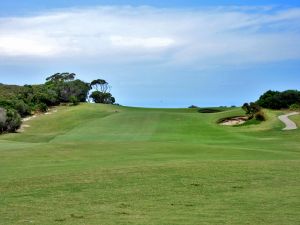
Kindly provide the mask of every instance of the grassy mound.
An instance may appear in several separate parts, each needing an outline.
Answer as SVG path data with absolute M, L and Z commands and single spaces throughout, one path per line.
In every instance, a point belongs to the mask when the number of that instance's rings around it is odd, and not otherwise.
M 0 136 L 0 205 L 1 225 L 22 224 L 41 224 L 46 225 L 61 224 L 68 225 L 91 224 L 230 224 L 299 224 L 300 219 L 298 208 L 300 177 L 300 130 L 285 133 L 280 130 L 283 126 L 276 116 L 281 112 L 267 111 L 269 119 L 265 122 L 254 126 L 226 127 L 220 126 L 215 122 L 221 118 L 238 116 L 244 112 L 238 108 L 218 113 L 199 114 L 196 109 L 153 109 L 135 108 L 106 105 L 83 104 L 76 107 L 59 107 L 56 113 L 39 116 L 25 123 L 26 127 L 23 133 Z M 299 122 L 299 115 L 292 118 Z

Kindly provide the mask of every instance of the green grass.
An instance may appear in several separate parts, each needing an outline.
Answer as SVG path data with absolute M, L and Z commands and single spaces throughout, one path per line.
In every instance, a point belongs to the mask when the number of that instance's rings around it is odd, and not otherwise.
M 268 120 L 259 124 L 235 127 L 220 126 L 216 123 L 220 118 L 241 115 L 243 110 L 237 108 L 217 113 L 205 114 L 198 113 L 196 109 L 151 109 L 85 104 L 75 107 L 60 107 L 57 113 L 50 115 L 43 115 L 25 123 L 30 126 L 22 134 L 9 134 L 0 136 L 0 225 L 26 224 L 47 225 L 62 224 L 66 225 L 155 224 L 159 225 L 204 224 L 267 224 L 300 224 L 300 194 L 300 130 L 285 132 L 281 130 L 284 126 L 277 118 L 281 111 L 266 111 Z M 291 117 L 299 124 L 300 116 Z

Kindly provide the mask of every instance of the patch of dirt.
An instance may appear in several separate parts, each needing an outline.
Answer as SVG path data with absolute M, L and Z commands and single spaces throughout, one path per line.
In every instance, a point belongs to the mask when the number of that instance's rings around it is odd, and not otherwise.
M 32 115 L 34 116 L 27 117 L 22 119 L 22 123 L 23 122 L 29 121 L 36 117 L 38 116 L 36 115 Z
M 30 125 L 24 124 L 23 123 L 31 120 L 41 115 L 50 115 L 59 111 L 56 109 L 52 109 L 54 110 L 49 110 L 48 112 L 44 113 L 38 113 L 36 114 L 22 119 L 22 123 L 21 127 L 17 130 L 18 133 L 23 132 L 24 132 L 26 128 L 30 127 Z
M 24 132 L 26 128 L 30 127 L 30 125 L 29 125 L 23 124 L 25 125 L 21 125 L 21 127 L 16 131 L 19 132 Z
M 220 125 L 229 126 L 240 125 L 245 123 L 248 119 L 248 117 L 242 116 L 238 116 L 240 117 L 236 117 L 228 118 L 223 120 L 219 123 Z

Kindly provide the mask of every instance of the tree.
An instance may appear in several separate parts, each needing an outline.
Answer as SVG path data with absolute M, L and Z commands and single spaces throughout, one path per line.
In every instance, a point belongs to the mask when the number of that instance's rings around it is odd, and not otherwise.
M 289 90 L 282 92 L 276 91 L 272 91 L 270 90 L 268 91 L 262 95 L 256 103 L 262 107 L 272 109 L 279 109 L 288 108 L 293 104 L 299 104 L 300 102 L 300 92 L 296 90 Z
M 76 75 L 75 73 L 70 73 L 64 72 L 66 73 L 57 73 L 53 75 L 46 78 L 46 81 L 49 82 L 64 82 L 71 81 L 75 79 Z
M 90 90 L 90 85 L 80 80 L 76 80 L 74 81 L 66 82 L 61 84 L 58 89 L 59 94 L 59 98 L 61 102 L 70 102 L 72 96 L 76 97 L 80 102 L 86 102 L 87 97 Z
M 57 73 L 45 79 L 47 80 L 46 85 L 49 89 L 53 90 L 57 93 L 59 102 L 71 102 L 71 98 L 72 96 L 76 97 L 78 101 L 82 102 L 86 102 L 87 97 L 91 87 L 89 83 L 86 83 L 80 80 L 79 79 L 75 80 L 76 74 L 74 73 Z
M 70 83 L 72 87 L 71 89 L 73 96 L 75 96 L 79 102 L 86 102 L 89 92 L 91 89 L 90 84 L 77 79 L 71 82 Z
M 97 91 L 92 92 L 90 96 L 88 97 L 92 98 L 95 103 L 112 104 L 116 103 L 115 102 L 115 99 L 109 91 L 110 91 L 111 87 L 108 82 L 102 79 L 95 79 L 97 80 L 93 80 L 90 85 L 91 89 L 95 89 Z
M 295 104 L 300 103 L 300 92 L 296 90 L 289 90 L 282 92 L 280 95 L 280 100 L 282 104 L 282 108 L 288 108 L 293 104 Z
M 104 93 L 99 91 L 95 91 L 90 95 L 90 99 L 91 97 L 95 103 L 110 104 L 114 104 L 115 102 L 115 98 L 109 93 Z
M 109 86 L 108 82 L 104 81 L 106 80 L 100 79 L 96 79 L 98 80 L 93 80 L 90 85 L 91 85 L 91 88 L 95 88 L 98 92 L 99 91 L 103 93 L 106 93 L 110 91 L 111 87 Z
M 92 85 L 78 79 L 75 79 L 76 75 L 75 73 L 56 73 L 46 78 L 45 84 L 20 86 L 14 85 L 0 85 L 0 132 L 6 132 L 4 131 L 13 132 L 21 125 L 21 118 L 31 114 L 33 112 L 46 112 L 49 107 L 57 105 L 61 103 L 71 103 L 76 106 L 80 102 L 86 102 L 90 91 L 92 87 L 99 89 L 99 94 L 94 94 L 95 102 L 100 102 L 106 104 L 114 104 L 115 98 L 107 91 L 111 88 L 106 81 L 99 79 L 94 81 Z
M 261 112 L 261 107 L 257 104 L 252 102 L 249 104 L 250 103 L 245 103 L 242 107 L 242 109 L 247 113 L 245 114 L 250 116 L 249 117 L 251 120 L 257 113 Z
M 52 106 L 57 105 L 59 104 L 59 100 L 58 96 L 57 91 L 52 88 L 51 86 L 43 85 L 36 85 L 30 86 L 32 85 L 25 85 L 22 90 L 18 96 L 18 98 L 28 105 L 33 109 L 35 108 L 35 105 L 40 104 L 42 103 L 47 105 L 48 106 Z

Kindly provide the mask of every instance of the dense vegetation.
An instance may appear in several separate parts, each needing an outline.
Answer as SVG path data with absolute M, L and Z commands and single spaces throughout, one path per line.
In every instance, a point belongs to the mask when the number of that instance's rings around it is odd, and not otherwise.
M 246 112 L 246 116 L 247 114 L 249 120 L 254 119 L 258 121 L 265 121 L 266 119 L 266 117 L 261 107 L 256 103 L 250 102 L 252 103 L 245 103 L 242 107 L 242 109 Z
M 295 109 L 300 108 L 300 91 L 294 90 L 289 90 L 281 92 L 277 91 L 273 91 L 269 90 L 261 96 L 257 102 L 257 104 L 261 106 L 262 107 L 270 109 L 289 109 L 287 108 Z
M 258 121 L 262 121 L 266 120 L 266 117 L 262 109 L 262 108 L 271 109 L 284 109 L 299 110 L 300 108 L 300 92 L 296 90 L 289 90 L 281 92 L 277 91 L 272 91 L 270 90 L 261 95 L 258 101 L 249 103 L 245 103 L 242 107 L 242 108 L 246 113 L 246 115 L 248 115 L 249 120 L 254 119 Z
M 94 87 L 96 89 L 90 96 L 95 103 L 113 104 L 116 101 L 108 91 L 110 87 L 106 81 L 100 79 L 87 83 L 76 78 L 76 74 L 72 73 L 56 73 L 55 75 L 49 76 L 44 84 L 36 85 L 29 85 L 21 86 L 0 84 L 0 133 L 7 132 L 14 132 L 21 126 L 21 117 L 25 117 L 37 112 L 46 112 L 49 107 L 61 104 L 66 104 L 77 105 L 81 102 L 86 102 L 90 92 Z

